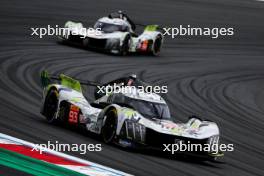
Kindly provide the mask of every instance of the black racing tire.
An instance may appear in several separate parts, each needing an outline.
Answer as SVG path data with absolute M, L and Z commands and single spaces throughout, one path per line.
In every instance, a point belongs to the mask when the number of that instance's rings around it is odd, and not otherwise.
M 106 114 L 106 118 L 103 126 L 101 130 L 101 135 L 103 139 L 104 142 L 108 144 L 109 143 L 111 143 L 114 139 L 116 135 L 117 121 L 118 120 L 117 116 L 117 112 L 115 108 L 113 108 L 109 110 Z
M 71 33 L 67 36 L 69 37 L 66 37 L 66 38 L 62 36 L 58 36 L 57 38 L 57 42 L 60 44 L 66 44 L 70 43 L 74 41 L 74 37 Z
M 129 34 L 127 35 L 126 36 L 121 47 L 120 48 L 120 53 L 118 53 L 122 56 L 128 55 L 129 51 L 130 44 L 131 40 L 131 36 Z
M 58 117 L 58 121 L 59 121 L 63 124 L 67 124 L 68 122 L 69 107 L 69 103 L 65 102 L 67 101 L 63 101 L 60 103 L 60 107 Z
M 84 48 L 88 48 L 89 40 L 89 39 L 90 38 L 86 37 L 84 38 L 82 43 Z
M 57 39 L 57 43 L 62 44 L 64 44 L 67 40 L 64 38 L 60 36 L 58 36 Z
M 48 93 L 45 100 L 44 105 L 44 111 L 43 111 L 46 118 L 49 124 L 50 123 L 56 123 L 57 121 L 58 120 L 54 117 L 56 117 L 56 113 L 58 108 L 58 91 L 55 89 L 51 89 Z
M 153 46 L 151 54 L 155 56 L 159 55 L 161 49 L 162 43 L 162 41 L 163 39 L 161 34 L 157 35 L 157 36 L 154 42 L 153 41 Z

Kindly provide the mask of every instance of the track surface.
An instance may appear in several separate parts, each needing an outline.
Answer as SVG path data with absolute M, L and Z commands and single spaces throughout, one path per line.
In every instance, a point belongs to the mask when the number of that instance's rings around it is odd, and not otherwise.
M 0 132 L 8 134 L 34 143 L 47 143 L 47 140 L 56 141 L 63 143 L 102 143 L 96 139 L 67 129 L 60 128 L 47 124 L 45 120 L 39 113 L 41 90 L 39 79 L 39 74 L 42 69 L 47 69 L 55 73 L 64 73 L 78 78 L 99 81 L 106 81 L 126 74 L 137 73 L 141 78 L 157 85 L 168 85 L 169 92 L 166 97 L 175 121 L 186 121 L 189 114 L 198 114 L 217 122 L 220 126 L 222 134 L 222 143 L 234 143 L 235 152 L 227 152 L 223 164 L 209 163 L 196 163 L 121 150 L 116 147 L 103 144 L 103 152 L 91 152 L 85 155 L 72 153 L 76 156 L 136 175 L 264 175 L 263 165 L 264 103 L 264 3 L 251 0 L 164 0 L 160 1 L 156 0 L 102 0 L 98 1 L 78 0 L 58 0 L 54 1 L 32 0 L 25 1 L 17 0 L 1 0 L 0 5 L 0 126 Z M 176 26 L 182 24 L 190 24 L 194 26 L 230 26 L 235 28 L 235 36 L 222 38 L 215 40 L 204 37 L 182 37 L 174 40 L 167 38 L 161 57 L 131 56 L 125 57 L 111 56 L 68 46 L 58 45 L 54 37 L 39 38 L 30 36 L 30 27 L 44 27 L 48 25 L 62 24 L 67 20 L 79 20 L 90 26 L 97 18 L 110 12 L 123 8 L 134 19 L 142 23 L 155 23 L 165 25 Z

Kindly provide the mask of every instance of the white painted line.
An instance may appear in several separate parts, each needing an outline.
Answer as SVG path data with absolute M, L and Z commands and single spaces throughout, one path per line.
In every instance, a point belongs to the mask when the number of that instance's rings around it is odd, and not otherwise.
M 75 166 L 57 165 L 59 166 L 76 171 L 80 173 L 89 175 L 108 176 L 133 176 L 124 172 L 120 171 L 98 164 L 85 160 L 72 156 L 59 152 L 52 150 L 48 149 L 50 148 L 45 148 L 45 152 L 51 154 L 67 159 L 72 161 L 81 163 L 88 166 Z M 17 138 L 7 135 L 0 133 L 0 143 L 7 144 L 7 143 L 11 144 L 22 145 L 32 148 L 35 148 L 40 149 L 40 147 L 39 146 L 34 144 Z

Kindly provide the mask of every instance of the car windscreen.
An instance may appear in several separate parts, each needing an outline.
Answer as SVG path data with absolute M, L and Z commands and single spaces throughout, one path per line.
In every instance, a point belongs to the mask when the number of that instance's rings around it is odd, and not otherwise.
M 95 29 L 99 29 L 104 32 L 107 33 L 115 32 L 116 31 L 127 32 L 128 30 L 128 26 L 123 25 L 119 25 L 107 23 L 102 22 L 98 21 L 94 26 Z
M 170 119 L 170 114 L 169 109 L 167 105 L 162 103 L 151 102 L 137 99 L 131 98 L 126 97 L 126 104 L 127 104 L 131 107 L 136 110 L 145 117 L 148 118 L 166 119 Z

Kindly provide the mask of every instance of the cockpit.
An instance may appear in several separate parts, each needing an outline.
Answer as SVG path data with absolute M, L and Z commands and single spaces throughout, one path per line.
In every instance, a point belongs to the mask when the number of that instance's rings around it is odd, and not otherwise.
M 118 104 L 125 107 L 131 108 L 137 111 L 142 115 L 147 118 L 166 119 L 170 119 L 170 112 L 168 107 L 166 103 L 162 103 L 147 101 L 139 99 L 128 97 L 122 94 L 114 94 L 113 97 L 108 97 L 111 98 L 111 103 Z
M 128 32 L 129 30 L 129 26 L 125 25 L 115 24 L 108 23 L 99 21 L 97 21 L 94 26 L 95 29 L 99 29 L 104 32 L 106 33 L 110 33 L 118 31 L 123 32 Z

